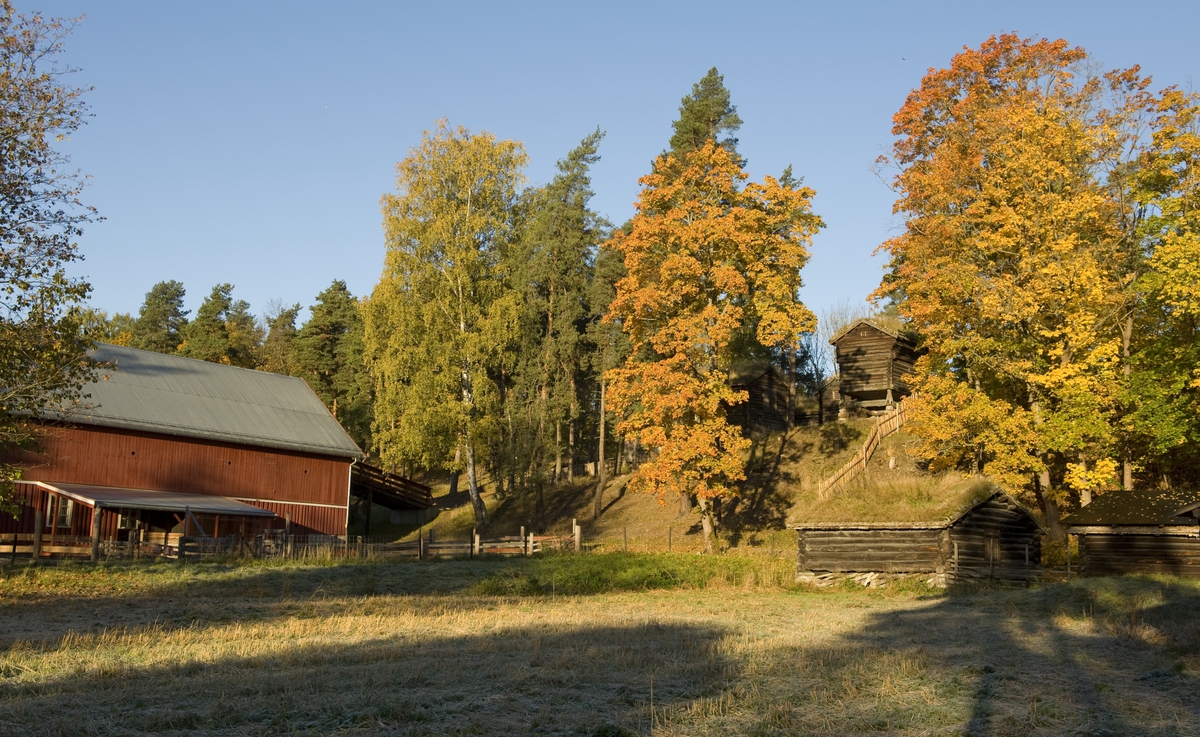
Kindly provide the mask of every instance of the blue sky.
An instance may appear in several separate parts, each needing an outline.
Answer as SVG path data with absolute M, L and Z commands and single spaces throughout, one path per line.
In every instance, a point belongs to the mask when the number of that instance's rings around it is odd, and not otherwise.
M 193 311 L 215 283 L 231 282 L 257 313 L 272 297 L 307 305 L 334 278 L 344 279 L 355 294 L 369 293 L 379 276 L 383 255 L 379 198 L 394 187 L 394 166 L 438 118 L 524 142 L 530 156 L 527 179 L 537 185 L 553 176 L 555 162 L 597 125 L 607 132 L 594 173 L 595 208 L 618 224 L 631 215 L 640 177 L 667 142 L 680 99 L 711 66 L 719 67 L 744 123 L 738 137 L 752 177 L 779 173 L 788 163 L 816 190 L 815 209 L 828 224 L 814 244 L 803 297 L 818 312 L 843 299 L 861 302 L 878 283 L 884 263 L 872 251 L 898 227 L 891 213 L 893 195 L 872 171 L 872 162 L 891 146 L 890 118 L 928 68 L 945 66 L 957 50 L 1001 31 L 1068 39 L 1108 68 L 1139 64 L 1161 85 L 1189 86 L 1200 65 L 1200 46 L 1193 41 L 1200 15 L 1197 3 L 731 3 L 314 3 L 53 1 L 34 6 L 16 0 L 18 11 L 87 17 L 67 41 L 66 60 L 82 69 L 74 82 L 90 86 L 91 122 L 63 146 L 92 181 L 85 197 L 107 220 L 89 227 L 79 244 L 87 260 L 74 271 L 92 282 L 94 307 L 135 313 L 146 291 L 160 279 L 182 280 Z

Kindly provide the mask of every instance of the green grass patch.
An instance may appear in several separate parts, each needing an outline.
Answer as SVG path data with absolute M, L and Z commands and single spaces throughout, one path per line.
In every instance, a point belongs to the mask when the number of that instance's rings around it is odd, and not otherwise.
M 640 554 L 609 553 L 593 555 L 564 555 L 509 562 L 473 586 L 471 592 L 484 595 L 586 595 L 622 591 L 643 591 L 667 589 L 700 589 L 714 586 L 785 587 L 793 585 L 795 563 L 789 559 L 734 556 L 703 556 L 692 554 Z

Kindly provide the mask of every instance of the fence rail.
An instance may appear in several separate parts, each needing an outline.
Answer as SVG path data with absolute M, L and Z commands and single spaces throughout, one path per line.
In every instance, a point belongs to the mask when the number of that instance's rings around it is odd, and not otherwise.
M 865 471 L 870 460 L 882 439 L 895 432 L 906 422 L 906 406 L 901 402 L 890 412 L 877 418 L 862 446 L 849 461 L 822 482 L 818 489 L 818 498 L 825 499 L 833 491 L 848 484 Z

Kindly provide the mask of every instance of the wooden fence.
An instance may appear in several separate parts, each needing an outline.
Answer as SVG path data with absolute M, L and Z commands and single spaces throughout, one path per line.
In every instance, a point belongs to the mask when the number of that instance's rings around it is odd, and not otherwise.
M 851 482 L 865 470 L 872 456 L 882 439 L 896 431 L 903 425 L 906 419 L 906 410 L 902 401 L 892 411 L 877 418 L 862 446 L 849 461 L 822 482 L 818 488 L 818 498 L 825 499 L 833 491 Z

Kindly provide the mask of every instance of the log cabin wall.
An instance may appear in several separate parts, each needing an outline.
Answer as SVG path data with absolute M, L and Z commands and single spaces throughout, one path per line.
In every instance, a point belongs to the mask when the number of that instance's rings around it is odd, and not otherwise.
M 1177 535 L 1154 535 L 1149 531 L 1145 534 L 1078 534 L 1079 548 L 1084 575 L 1097 576 L 1128 574 L 1168 574 L 1196 578 L 1200 578 L 1200 537 L 1190 537 Z
M 949 528 L 949 537 L 951 545 L 949 574 L 959 581 L 986 579 L 1025 581 L 1029 577 L 1036 578 L 1041 572 L 1041 530 L 1032 517 L 1006 496 L 996 495 L 967 513 Z M 1028 568 L 1025 555 L 1028 550 Z
M 844 529 L 828 528 L 824 529 L 799 529 L 799 570 L 803 572 L 826 573 L 858 573 L 862 572 L 913 573 L 939 572 L 942 529 Z
M 289 513 L 297 535 L 312 532 L 324 534 L 344 534 L 347 514 L 350 460 L 186 438 L 82 425 L 44 425 L 40 434 L 42 453 L 18 452 L 3 458 L 26 466 L 25 480 L 72 483 L 221 495 L 274 511 L 280 519 L 268 526 L 279 527 Z M 0 530 L 4 530 L 5 515 L 0 513 Z
M 787 430 L 787 407 L 789 398 L 785 379 L 772 370 L 767 370 L 750 381 L 732 384 L 733 389 L 747 392 L 747 400 L 727 409 L 727 417 L 729 421 L 740 426 L 748 433 L 756 431 L 781 432 Z
M 875 327 L 865 321 L 859 323 L 835 339 L 835 355 L 839 373 L 838 391 L 841 397 L 865 408 L 878 409 L 887 405 L 889 389 L 892 394 L 891 401 L 897 401 L 911 393 L 906 377 L 913 372 L 918 354 L 915 344 L 906 338 L 898 338 Z

